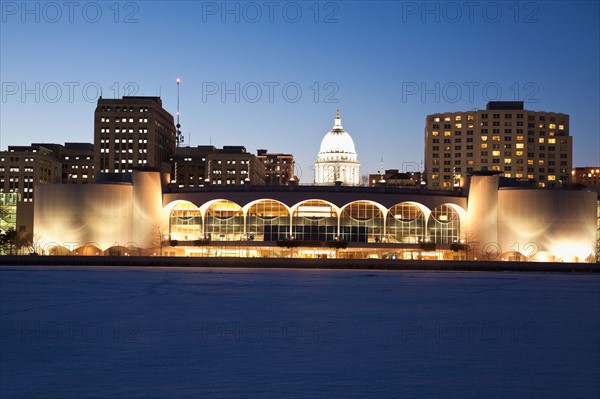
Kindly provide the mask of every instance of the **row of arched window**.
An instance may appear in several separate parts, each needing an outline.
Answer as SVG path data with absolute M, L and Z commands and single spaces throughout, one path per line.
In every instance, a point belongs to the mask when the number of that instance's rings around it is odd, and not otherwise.
M 166 208 L 169 215 L 169 239 L 188 241 L 208 238 L 212 241 L 237 241 L 246 240 L 263 241 L 296 240 L 341 241 L 365 243 L 387 242 L 394 243 L 416 243 L 428 241 L 440 244 L 449 244 L 460 240 L 460 223 L 466 211 L 455 204 L 443 204 L 431 210 L 422 204 L 415 202 L 403 202 L 395 205 L 388 209 L 376 202 L 364 200 L 355 201 L 345 205 L 340 208 L 330 202 L 316 199 L 303 201 L 290 207 L 276 200 L 262 198 L 243 207 L 229 200 L 213 200 L 198 207 L 189 201 L 176 201 Z

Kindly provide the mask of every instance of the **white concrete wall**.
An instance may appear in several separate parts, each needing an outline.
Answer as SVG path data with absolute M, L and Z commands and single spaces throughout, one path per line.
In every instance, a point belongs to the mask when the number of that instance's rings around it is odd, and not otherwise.
M 479 252 L 489 249 L 498 242 L 498 190 L 499 178 L 497 174 L 490 176 L 470 176 L 467 215 L 467 221 L 466 225 L 461 226 L 461 238 Z M 477 257 L 477 253 L 473 253 L 473 257 Z
M 103 250 L 115 245 L 125 245 L 133 241 L 132 228 L 132 186 L 127 184 L 93 184 L 87 185 L 63 184 L 36 185 L 34 205 L 34 233 L 39 239 L 43 247 L 53 243 L 72 249 L 88 244 L 97 245 Z
M 158 245 L 159 235 L 159 231 L 165 231 L 168 235 L 168 225 L 161 225 L 162 207 L 162 199 L 161 176 L 159 172 L 141 171 L 134 171 L 132 175 L 133 185 L 133 198 L 132 207 L 133 224 L 132 229 L 137 245 L 141 248 L 148 248 Z
M 576 190 L 528 189 L 500 189 L 498 193 L 498 242 L 503 252 L 517 251 L 527 256 L 532 256 L 540 260 L 584 261 L 592 253 L 596 239 L 596 225 L 597 221 L 596 208 L 596 193 L 588 191 Z

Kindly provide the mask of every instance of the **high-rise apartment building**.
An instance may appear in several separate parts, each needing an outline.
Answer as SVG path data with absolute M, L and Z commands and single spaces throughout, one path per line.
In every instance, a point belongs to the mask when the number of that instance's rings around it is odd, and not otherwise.
M 499 102 L 488 102 L 485 110 L 439 113 L 426 116 L 425 139 L 425 180 L 428 188 L 439 189 L 450 189 L 460 186 L 462 178 L 473 171 L 499 171 L 505 177 L 531 181 L 539 187 L 561 187 L 568 184 L 572 167 L 572 137 L 569 133 L 569 115 L 561 113 L 524 110 L 523 102 Z
M 210 146 L 186 147 L 178 147 L 171 159 L 171 185 L 178 188 L 187 188 L 202 187 L 206 185 L 215 185 L 219 186 L 228 185 L 240 185 L 244 184 L 265 185 L 265 165 L 254 155 L 247 152 L 244 146 L 225 146 L 221 149 Z
M 293 155 L 280 153 L 270 153 L 265 149 L 259 149 L 257 152 L 257 157 L 265 166 L 265 185 L 274 185 L 281 186 L 288 185 L 291 179 L 294 178 L 294 160 Z
M 95 173 L 126 173 L 137 167 L 150 167 L 166 171 L 170 170 L 169 159 L 174 153 L 176 146 L 176 131 L 173 116 L 162 107 L 162 100 L 158 97 L 141 97 L 125 96 L 120 99 L 107 99 L 100 97 L 96 107 L 94 119 Z

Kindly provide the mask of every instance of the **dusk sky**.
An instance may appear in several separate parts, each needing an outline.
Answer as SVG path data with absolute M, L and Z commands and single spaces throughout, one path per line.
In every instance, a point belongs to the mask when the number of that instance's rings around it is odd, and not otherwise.
M 312 183 L 314 163 L 322 137 L 333 125 L 336 107 L 341 109 L 343 127 L 353 136 L 363 175 L 379 171 L 382 157 L 386 169 L 412 169 L 424 159 L 424 130 L 426 114 L 484 108 L 489 100 L 524 100 L 526 109 L 569 114 L 574 145 L 573 166 L 600 166 L 600 10 L 599 1 L 482 2 L 328 1 L 219 2 L 185 1 L 77 2 L 40 2 L 2 1 L 0 68 L 2 87 L 1 100 L 0 149 L 37 142 L 93 142 L 93 115 L 98 95 L 109 98 L 131 95 L 162 96 L 164 108 L 176 115 L 176 77 L 181 77 L 181 122 L 187 145 L 242 145 L 254 154 L 258 148 L 293 154 L 302 183 Z

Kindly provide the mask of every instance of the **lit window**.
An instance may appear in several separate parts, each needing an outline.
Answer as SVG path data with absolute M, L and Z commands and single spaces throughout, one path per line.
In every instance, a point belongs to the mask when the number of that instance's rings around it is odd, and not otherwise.
M 445 116 L 444 121 L 449 121 L 452 119 L 450 117 L 446 117 Z
M 505 164 L 510 164 L 512 162 L 511 158 L 505 158 L 504 161 Z
M 444 134 L 444 136 L 448 137 L 446 136 L 451 136 L 451 131 L 445 131 Z
M 488 144 L 486 143 L 482 143 L 481 146 L 481 148 L 488 148 Z
M 550 181 L 554 181 L 556 180 L 556 176 L 554 175 L 548 175 L 547 179 Z
M 481 136 L 481 140 L 483 141 L 487 141 L 488 139 L 488 137 L 486 136 Z
M 439 136 L 439 132 L 437 131 L 433 131 L 432 134 L 432 136 Z
M 539 144 L 540 143 L 544 143 L 545 142 L 545 138 L 541 137 L 538 139 Z
M 549 138 L 548 141 L 549 144 L 555 144 L 556 142 L 556 138 Z
M 492 151 L 492 155 L 495 156 L 500 156 L 500 151 Z
M 455 128 L 459 129 L 462 128 L 462 123 L 456 123 L 455 126 Z
M 439 122 L 440 120 L 440 118 L 438 117 L 436 118 L 434 118 L 435 123 L 436 122 Z

